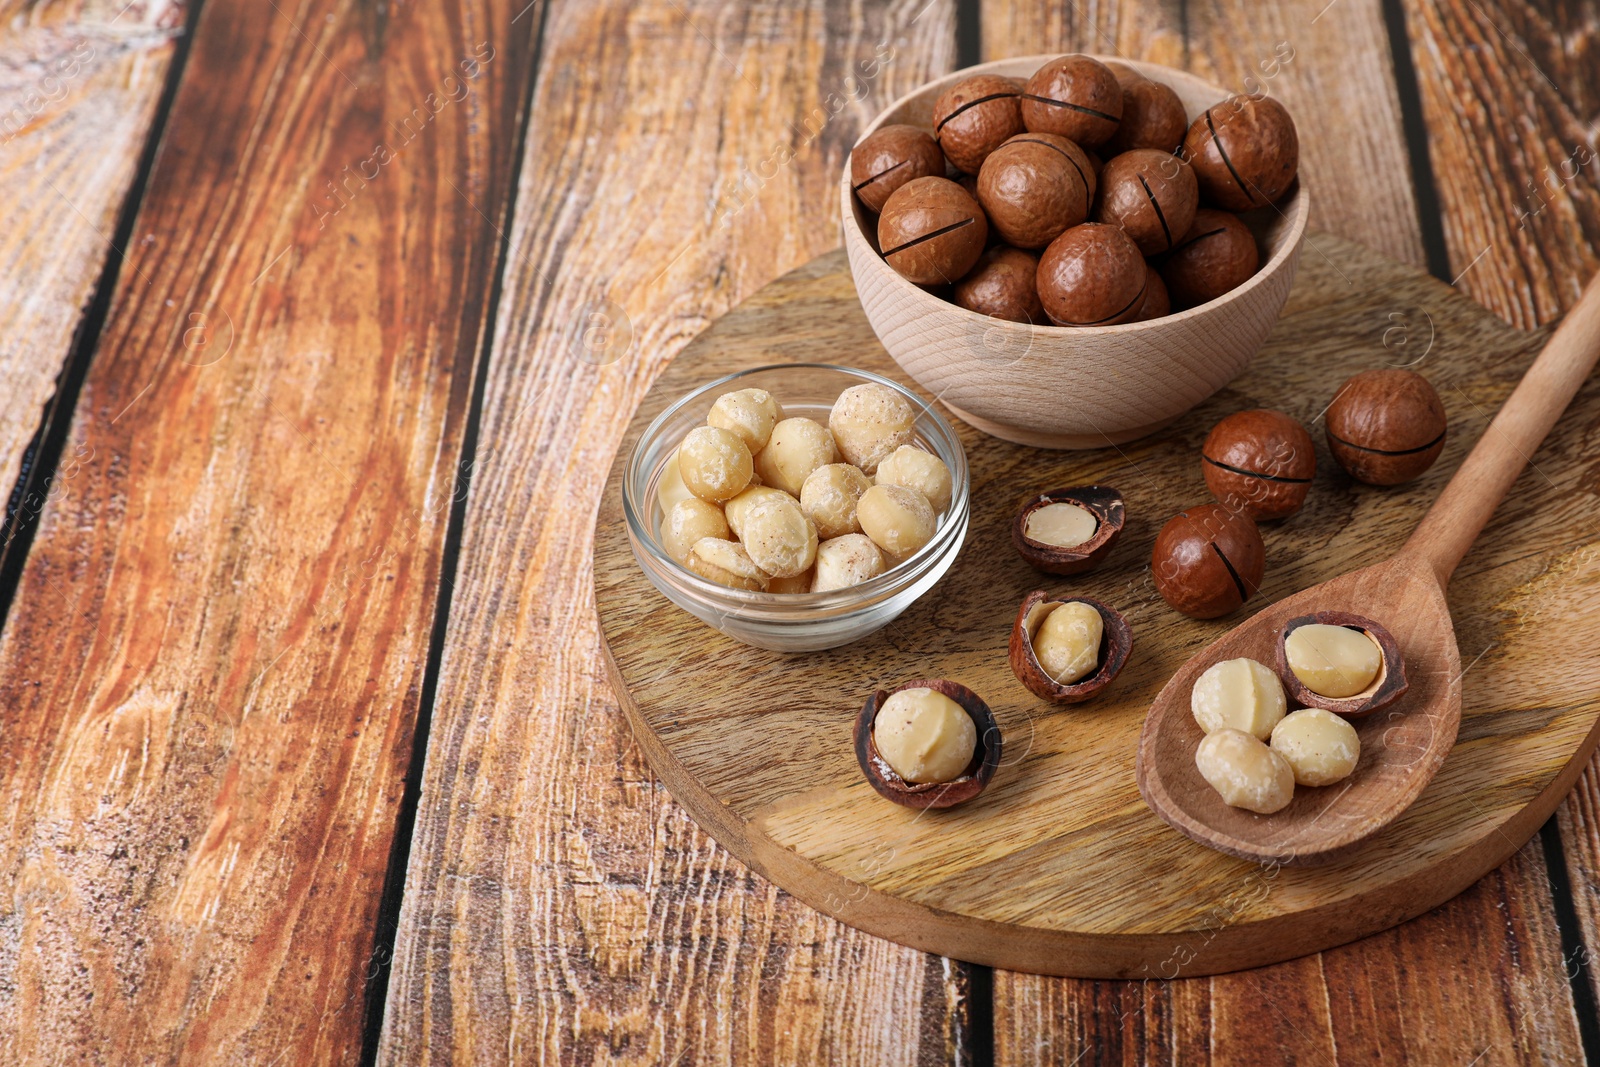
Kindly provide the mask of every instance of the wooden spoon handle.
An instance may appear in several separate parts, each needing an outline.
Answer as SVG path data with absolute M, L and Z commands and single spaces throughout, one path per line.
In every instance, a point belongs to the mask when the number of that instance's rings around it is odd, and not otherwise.
M 1427 560 L 1442 584 L 1446 583 L 1522 470 L 1576 394 L 1600 357 L 1600 279 L 1599 275 L 1588 284 L 1577 305 L 1568 314 L 1401 551 Z

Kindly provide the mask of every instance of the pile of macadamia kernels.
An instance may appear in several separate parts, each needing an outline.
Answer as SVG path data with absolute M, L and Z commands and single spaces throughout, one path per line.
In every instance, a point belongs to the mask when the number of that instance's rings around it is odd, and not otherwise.
M 712 405 L 705 425 L 691 430 L 668 461 L 657 493 L 661 511 L 659 541 L 669 556 L 704 579 L 734 588 L 775 593 L 824 592 L 866 582 L 912 556 L 932 540 L 953 493 L 952 475 L 945 463 L 915 444 L 916 408 L 902 393 L 875 382 L 846 388 L 833 403 L 826 425 L 806 417 L 786 417 L 778 401 L 764 389 L 742 389 L 721 395 Z
M 901 124 L 880 127 L 851 151 L 851 184 L 863 209 L 877 215 L 876 234 L 883 257 L 899 274 L 973 312 L 1034 325 L 1099 326 L 1144 321 L 1211 301 L 1251 278 L 1261 262 L 1255 236 L 1237 214 L 1273 204 L 1291 188 L 1298 170 L 1298 142 L 1294 122 L 1282 104 L 1265 95 L 1235 95 L 1190 120 L 1173 88 L 1119 63 L 1103 63 L 1087 55 L 1066 55 L 1048 62 L 1026 81 L 989 74 L 966 77 L 935 101 L 932 130 Z

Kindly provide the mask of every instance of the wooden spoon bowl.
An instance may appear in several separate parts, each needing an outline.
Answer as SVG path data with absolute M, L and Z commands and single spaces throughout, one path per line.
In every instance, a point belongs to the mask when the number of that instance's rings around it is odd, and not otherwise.
M 1239 857 L 1289 866 L 1333 862 L 1387 823 L 1419 796 L 1453 747 L 1461 717 L 1460 657 L 1441 585 L 1430 566 L 1404 555 L 1339 577 L 1274 603 L 1191 658 L 1163 687 L 1148 714 L 1138 750 L 1138 781 L 1145 801 L 1171 825 L 1202 844 Z M 1395 636 L 1412 685 L 1393 705 L 1353 722 L 1362 743 L 1358 768 L 1343 782 L 1320 788 L 1298 787 L 1289 807 L 1266 816 L 1226 805 L 1195 767 L 1195 750 L 1204 735 L 1190 711 L 1190 692 L 1199 675 L 1216 662 L 1245 656 L 1272 665 L 1283 626 L 1296 616 L 1322 610 L 1347 610 L 1383 622 Z
M 1158 816 L 1192 839 L 1229 854 L 1269 864 L 1306 865 L 1334 861 L 1392 821 L 1422 793 L 1454 744 L 1461 717 L 1461 667 L 1445 589 L 1453 571 L 1600 358 L 1600 280 L 1591 283 L 1396 558 L 1327 581 L 1273 604 L 1191 657 L 1158 693 L 1143 726 L 1137 758 L 1137 779 L 1143 799 Z M 1363 746 L 1357 767 L 1345 781 L 1321 788 L 1298 787 L 1288 807 L 1266 816 L 1228 806 L 1200 774 L 1193 759 L 1203 733 L 1190 712 L 1190 691 L 1201 673 L 1216 662 L 1245 656 L 1269 665 L 1277 663 L 1277 644 L 1286 623 L 1300 615 L 1336 610 L 1364 616 L 1389 628 L 1399 645 L 1410 686 L 1399 699 L 1354 724 Z

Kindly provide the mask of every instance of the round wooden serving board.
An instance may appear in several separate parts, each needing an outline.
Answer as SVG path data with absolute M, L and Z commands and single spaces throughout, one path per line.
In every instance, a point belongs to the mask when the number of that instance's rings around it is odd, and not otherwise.
M 1321 234 L 1309 238 L 1290 305 L 1251 370 L 1160 435 L 1102 452 L 1046 452 L 1006 443 L 959 426 L 972 466 L 973 518 L 964 551 L 946 578 L 894 623 L 853 648 L 790 656 L 740 645 L 673 606 L 649 585 L 629 551 L 619 495 L 624 460 L 644 426 L 670 402 L 710 378 L 761 363 L 823 360 L 863 367 L 908 383 L 877 342 L 860 310 L 841 251 L 825 256 L 771 284 L 689 344 L 655 384 L 629 426 L 598 513 L 595 550 L 595 594 L 613 682 L 639 742 L 676 800 L 734 854 L 807 903 L 858 928 L 922 949 L 1002 968 L 1088 977 L 1170 977 L 1222 972 L 1292 958 L 1387 928 L 1448 900 L 1517 850 L 1559 804 L 1593 750 L 1600 698 L 1600 526 L 1600 382 L 1587 384 L 1455 576 L 1449 594 L 1464 665 L 1464 715 L 1456 747 L 1414 807 L 1348 858 L 1324 868 L 1263 867 L 1206 849 L 1169 828 L 1143 805 L 1134 778 L 1135 752 L 1146 707 L 1170 673 L 1239 618 L 1197 622 L 1172 612 L 1153 591 L 1147 560 L 1156 530 L 1181 507 L 1208 499 L 1197 456 L 1205 432 L 1224 414 L 1254 406 L 1278 407 L 1311 425 L 1318 442 L 1317 481 L 1302 513 L 1266 526 L 1267 581 L 1247 611 L 1396 551 L 1529 363 L 1543 337 L 1516 332 L 1443 284 L 1357 246 Z M 988 699 L 1005 734 L 1004 761 L 987 792 L 952 811 L 913 812 L 880 799 L 859 775 L 850 740 L 855 715 L 871 690 L 923 675 L 958 679 Z M 1318 417 L 1343 379 L 1360 369 L 1412 362 L 1436 384 L 1451 418 L 1445 455 L 1418 483 L 1387 490 L 1353 484 L 1327 455 Z M 1080 591 L 1122 608 L 1135 630 L 1135 649 L 1121 677 L 1093 703 L 1060 710 L 1037 701 L 1014 679 L 1005 661 L 1009 629 L 1020 598 L 1034 588 Z M 1128 529 L 1102 567 L 1088 575 L 1062 580 L 1034 572 L 1012 550 L 1007 524 L 1024 498 L 1042 489 L 1093 483 L 1117 486 L 1127 497 Z

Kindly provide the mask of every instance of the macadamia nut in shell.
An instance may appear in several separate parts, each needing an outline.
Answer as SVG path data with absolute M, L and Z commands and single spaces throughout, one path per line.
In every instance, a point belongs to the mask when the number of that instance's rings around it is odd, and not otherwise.
M 920 177 L 945 175 L 945 158 L 930 132 L 918 127 L 901 124 L 892 124 L 880 128 L 862 140 L 851 152 L 852 187 L 864 206 L 874 212 L 879 212 L 890 195 L 901 186 Z

